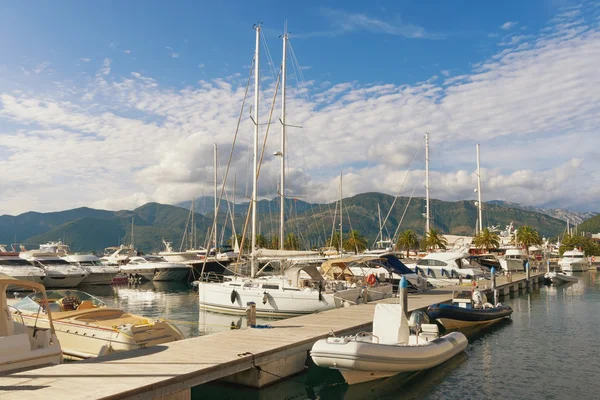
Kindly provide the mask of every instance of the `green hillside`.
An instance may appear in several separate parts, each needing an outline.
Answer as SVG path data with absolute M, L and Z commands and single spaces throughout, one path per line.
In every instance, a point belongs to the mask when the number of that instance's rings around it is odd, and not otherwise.
M 577 228 L 578 232 L 596 233 L 600 233 L 600 215 L 598 215 L 584 221 L 583 223 L 579 224 Z
M 145 252 L 163 250 L 162 239 L 172 242 L 175 249 L 179 249 L 190 211 L 180 207 L 155 203 L 149 203 L 131 211 L 108 211 L 85 208 L 49 213 L 27 213 L 16 216 L 0 216 L 0 243 L 12 243 L 16 234 L 18 243 L 24 243 L 28 248 L 50 241 L 63 240 L 75 251 L 101 251 L 106 247 L 130 242 L 132 217 L 135 224 L 135 247 Z M 313 204 L 289 198 L 286 202 L 286 232 L 300 236 L 303 247 L 323 246 L 331 233 L 334 222 L 335 203 L 325 204 Z M 381 214 L 384 219 L 394 200 L 394 196 L 378 193 L 365 193 L 344 199 L 343 231 L 347 232 L 351 229 L 357 230 L 366 237 L 370 245 L 375 239 L 379 231 L 378 204 L 381 210 Z M 512 222 L 517 226 L 531 225 L 546 237 L 556 237 L 564 231 L 564 222 L 541 213 L 491 204 L 484 204 L 484 226 L 496 225 L 502 228 Z M 473 201 L 446 202 L 438 200 L 431 200 L 432 226 L 446 233 L 461 235 L 472 235 L 476 223 L 477 211 Z M 423 198 L 410 199 L 403 197 L 398 198 L 383 229 L 385 238 L 393 236 L 406 208 L 407 210 L 399 230 L 412 229 L 422 236 L 424 229 L 424 217 L 425 207 Z M 258 232 L 267 237 L 279 235 L 279 199 L 259 201 Z M 206 215 L 195 214 L 198 245 L 205 245 L 205 240 L 213 219 L 212 211 Z M 219 214 L 219 242 L 228 240 L 231 234 L 231 221 L 225 204 Z M 246 217 L 247 204 L 236 206 L 235 224 L 237 233 L 241 233 Z M 339 212 L 335 219 L 335 229 L 339 230 Z M 594 217 L 589 221 L 599 221 L 600 217 Z M 586 227 L 586 231 L 594 230 Z

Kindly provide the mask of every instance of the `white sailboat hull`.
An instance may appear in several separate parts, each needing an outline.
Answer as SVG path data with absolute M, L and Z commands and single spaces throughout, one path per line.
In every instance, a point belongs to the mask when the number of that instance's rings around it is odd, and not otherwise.
M 280 289 L 276 290 L 245 288 L 241 286 L 237 287 L 228 286 L 218 283 L 205 283 L 201 282 L 198 287 L 199 295 L 199 309 L 239 315 L 245 313 L 252 301 L 256 304 L 256 315 L 261 316 L 279 317 L 284 318 L 324 311 L 342 306 L 343 302 L 340 298 L 328 293 L 322 293 L 320 300 L 318 291 L 313 289 L 300 289 L 296 290 Z

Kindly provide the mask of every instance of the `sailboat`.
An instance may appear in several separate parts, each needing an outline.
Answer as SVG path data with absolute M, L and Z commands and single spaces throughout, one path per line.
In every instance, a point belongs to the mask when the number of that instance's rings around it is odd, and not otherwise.
M 253 183 L 251 203 L 251 227 L 252 237 L 250 261 L 250 277 L 225 277 L 223 282 L 198 282 L 199 302 L 199 309 L 236 314 L 243 314 L 252 303 L 256 306 L 256 315 L 261 316 L 286 317 L 323 311 L 343 306 L 344 302 L 337 293 L 325 287 L 323 278 L 315 264 L 307 263 L 307 258 L 300 254 L 300 260 L 282 252 L 283 257 L 277 257 L 277 251 L 266 251 L 271 262 L 276 257 L 284 273 L 276 276 L 260 276 L 265 267 L 258 271 L 260 253 L 257 249 L 256 236 L 257 230 L 256 213 L 258 166 L 259 107 L 260 59 L 260 45 L 261 25 L 255 25 L 256 41 L 254 59 L 254 119 L 254 132 Z M 288 34 L 283 34 L 282 87 L 282 160 L 285 156 L 285 91 L 286 57 L 288 41 Z M 281 210 L 284 206 L 284 178 L 282 177 L 280 189 Z M 283 217 L 280 232 L 280 247 L 283 251 Z

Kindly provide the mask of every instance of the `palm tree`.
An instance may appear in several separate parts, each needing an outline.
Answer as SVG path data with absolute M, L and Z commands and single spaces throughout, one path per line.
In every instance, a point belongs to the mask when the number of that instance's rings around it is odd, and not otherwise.
M 527 255 L 529 255 L 529 247 L 533 245 L 542 245 L 542 240 L 539 235 L 539 234 L 535 229 L 530 226 L 523 226 L 517 230 L 516 239 L 518 245 L 524 246 L 526 251 Z
M 299 242 L 298 239 L 295 234 L 291 233 L 288 233 L 286 239 L 284 243 L 284 248 L 288 250 L 298 250 L 299 246 Z
M 409 251 L 412 249 L 418 249 L 419 245 L 419 241 L 416 233 L 412 230 L 408 229 L 401 234 L 398 239 L 397 243 L 397 247 L 406 249 L 407 259 L 409 256 Z
M 326 246 L 329 247 L 333 247 L 339 251 L 342 250 L 339 248 L 340 242 L 340 235 L 338 231 L 334 231 L 332 236 L 327 240 Z
M 256 243 L 258 248 L 266 248 L 268 244 L 267 239 L 264 235 L 260 234 L 259 233 L 256 237 Z
M 491 248 L 499 248 L 500 242 L 499 235 L 495 232 L 489 230 L 489 228 L 485 228 L 485 229 L 475 236 L 473 242 L 474 245 L 479 248 L 485 248 L 488 253 Z
M 269 248 L 274 249 L 279 249 L 279 237 L 277 236 L 272 236 L 270 239 Z
M 445 250 L 447 245 L 447 240 L 442 233 L 437 230 L 432 228 L 426 234 L 425 240 L 427 248 L 434 249 L 438 248 Z
M 349 237 L 343 242 L 344 250 L 349 251 L 353 251 L 357 254 L 365 250 L 367 242 L 365 238 L 361 235 L 359 231 L 355 230 L 351 230 L 349 233 Z

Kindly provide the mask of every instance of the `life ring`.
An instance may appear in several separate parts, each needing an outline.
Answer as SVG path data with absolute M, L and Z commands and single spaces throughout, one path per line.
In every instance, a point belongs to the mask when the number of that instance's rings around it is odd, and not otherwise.
M 593 256 L 591 256 L 590 260 L 592 263 L 595 262 L 595 257 Z
M 373 274 L 369 274 L 367 277 L 366 281 L 370 286 L 374 286 L 376 284 L 377 280 L 375 275 Z

